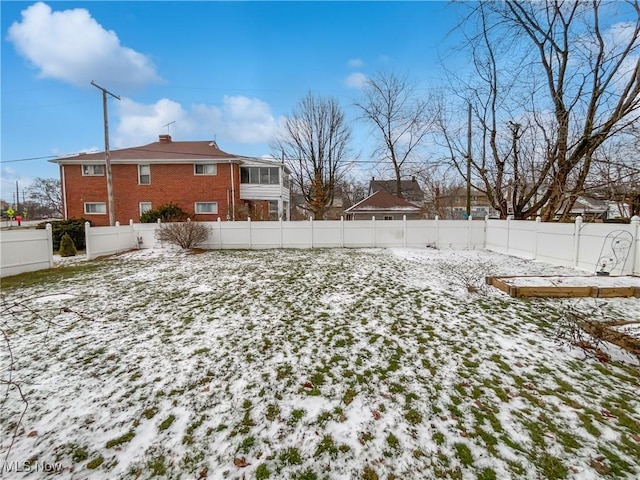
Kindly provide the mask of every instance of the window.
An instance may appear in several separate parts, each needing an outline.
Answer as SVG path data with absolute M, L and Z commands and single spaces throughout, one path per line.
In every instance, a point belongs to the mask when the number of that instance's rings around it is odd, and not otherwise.
M 218 207 L 217 202 L 195 202 L 195 214 L 218 214 Z
M 384 220 L 392 220 L 394 219 L 393 216 L 387 215 L 385 215 L 384 218 Z
M 241 183 L 248 184 L 279 185 L 279 167 L 241 167 Z
M 138 167 L 139 173 L 138 171 L 139 177 L 139 184 L 142 185 L 146 185 L 150 184 L 150 165 L 139 165 Z
M 104 165 L 82 165 L 82 175 L 85 176 L 104 176 L 105 169 Z
M 217 173 L 217 165 L 215 164 L 196 164 L 194 165 L 195 171 L 195 175 L 216 175 Z
M 152 210 L 152 203 L 150 202 L 140 202 L 139 205 L 139 209 L 141 217 L 144 213 L 145 213 L 151 210 Z
M 106 214 L 106 202 L 84 202 L 84 214 Z

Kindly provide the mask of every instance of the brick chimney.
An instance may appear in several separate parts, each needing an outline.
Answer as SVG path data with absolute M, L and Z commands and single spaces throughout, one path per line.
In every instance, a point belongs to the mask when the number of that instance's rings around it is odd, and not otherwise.
M 170 135 L 166 134 L 161 134 L 163 135 L 159 135 L 159 143 L 164 144 L 168 144 L 172 142 L 172 139 Z

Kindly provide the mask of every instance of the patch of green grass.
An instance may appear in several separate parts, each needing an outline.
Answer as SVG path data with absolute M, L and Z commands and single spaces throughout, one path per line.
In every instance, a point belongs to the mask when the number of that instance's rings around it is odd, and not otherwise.
M 566 478 L 568 474 L 568 470 L 559 458 L 547 453 L 543 453 L 534 459 L 534 463 L 546 480 L 553 480 Z
M 410 409 L 404 414 L 405 418 L 409 423 L 413 425 L 417 425 L 421 423 L 423 419 L 422 414 L 416 410 Z
M 306 410 L 302 409 L 294 409 L 291 413 L 291 414 L 288 421 L 289 425 L 294 425 L 298 423 L 305 416 L 306 412 Z
M 300 453 L 298 449 L 291 447 L 293 448 L 288 448 L 281 452 L 279 456 L 279 459 L 282 464 L 287 466 L 290 465 L 302 465 L 302 459 Z
M 2 277 L 2 288 L 3 292 L 8 292 L 14 289 L 29 287 L 36 285 L 58 284 L 60 281 L 75 278 L 75 277 L 99 271 L 109 267 L 106 263 L 95 261 L 73 266 L 61 267 L 24 273 L 12 276 Z
M 354 389 L 348 388 L 350 389 L 347 389 L 342 398 L 342 401 L 347 405 L 351 404 L 357 395 L 357 393 Z
M 496 480 L 496 474 L 494 470 L 490 468 L 485 468 L 479 472 L 477 478 L 477 480 Z
M 147 419 L 150 419 L 154 417 L 158 412 L 158 408 L 155 406 L 144 410 L 142 415 Z
M 361 480 L 379 480 L 379 477 L 375 471 L 369 466 L 365 466 L 362 473 L 361 478 Z
M 175 415 L 171 414 L 159 425 L 158 430 L 161 431 L 167 430 L 173 423 L 175 420 Z
M 453 445 L 456 452 L 457 459 L 458 458 L 463 466 L 471 466 L 473 463 L 473 457 L 472 453 L 470 449 L 466 444 L 462 443 L 457 443 Z
M 257 480 L 267 480 L 270 476 L 271 473 L 268 468 L 266 464 L 260 464 L 256 469 L 255 473 L 256 479 Z
M 280 409 L 277 404 L 269 404 L 267 407 L 266 411 L 265 416 L 269 421 L 273 421 L 278 417 L 280 413 Z
M 146 463 L 147 468 L 148 468 L 153 476 L 157 476 L 166 477 L 167 471 L 167 467 L 165 463 L 165 459 L 164 455 L 156 455 L 148 459 Z
M 92 470 L 96 469 L 104 463 L 104 457 L 102 456 L 98 456 L 87 463 L 86 468 Z
M 253 436 L 249 436 L 244 439 L 243 440 L 240 444 L 237 450 L 241 452 L 241 453 L 248 454 L 251 449 L 255 444 L 255 439 Z
M 121 436 L 106 442 L 106 448 L 111 448 L 122 445 L 131 441 L 135 436 L 135 431 L 131 430 L 130 431 Z

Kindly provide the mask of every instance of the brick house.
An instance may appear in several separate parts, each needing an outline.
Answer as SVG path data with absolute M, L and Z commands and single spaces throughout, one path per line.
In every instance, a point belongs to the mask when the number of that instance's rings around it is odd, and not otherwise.
M 290 219 L 289 170 L 282 164 L 266 160 L 229 154 L 219 149 L 215 141 L 173 141 L 170 135 L 160 135 L 159 141 L 147 145 L 110 151 L 113 188 L 115 221 L 127 224 L 131 218 L 137 222 L 142 213 L 168 203 L 174 203 L 200 221 L 238 220 L 250 217 L 254 220 Z M 65 218 L 88 218 L 97 226 L 109 225 L 107 188 L 104 151 L 59 158 L 51 161 L 59 165 Z

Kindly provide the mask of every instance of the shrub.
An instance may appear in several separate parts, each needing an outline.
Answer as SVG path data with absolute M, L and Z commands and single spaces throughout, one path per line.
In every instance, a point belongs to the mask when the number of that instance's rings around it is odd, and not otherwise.
M 59 252 L 60 256 L 64 257 L 75 256 L 77 252 L 74 242 L 69 234 L 64 234 L 61 241 Z
M 37 229 L 45 229 L 48 222 L 52 225 L 53 251 L 57 253 L 60 249 L 62 237 L 67 233 L 71 238 L 77 250 L 84 250 L 86 245 L 85 242 L 85 229 L 84 224 L 89 220 L 82 218 L 78 219 L 70 219 L 58 221 L 50 221 L 42 222 L 36 226 Z
M 177 205 L 173 203 L 169 203 L 158 207 L 156 209 L 150 210 L 141 215 L 140 220 L 141 223 L 156 223 L 159 219 L 163 222 L 185 222 L 190 216 Z
M 188 249 L 193 248 L 207 240 L 209 236 L 209 232 L 206 226 L 202 223 L 188 221 L 183 223 L 165 223 L 161 224 L 156 232 L 156 238 L 160 241 L 179 246 L 184 249 Z

